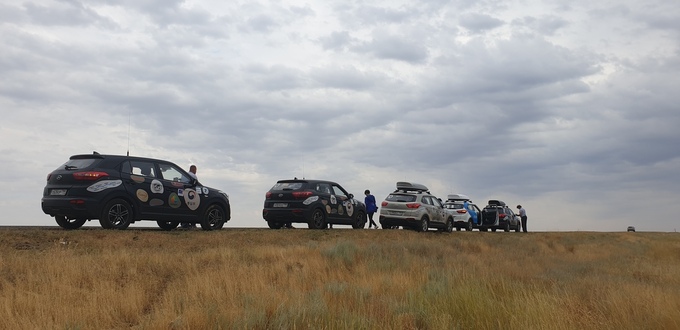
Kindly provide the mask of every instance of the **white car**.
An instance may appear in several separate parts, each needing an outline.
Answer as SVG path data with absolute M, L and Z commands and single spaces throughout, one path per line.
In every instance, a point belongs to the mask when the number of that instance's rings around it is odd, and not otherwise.
M 481 212 L 477 205 L 472 202 L 468 196 L 461 194 L 451 194 L 447 196 L 447 200 L 444 204 L 444 207 L 447 212 L 453 216 L 454 222 L 454 226 L 458 232 L 463 228 L 467 231 L 472 231 L 473 227 L 478 223 L 478 218 Z M 467 201 L 467 208 L 465 208 L 465 204 Z

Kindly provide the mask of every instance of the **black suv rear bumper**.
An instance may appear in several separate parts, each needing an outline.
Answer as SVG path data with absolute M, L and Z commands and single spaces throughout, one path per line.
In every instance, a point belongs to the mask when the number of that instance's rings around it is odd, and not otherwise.
M 97 210 L 99 209 L 98 204 L 95 200 L 91 199 L 75 198 L 54 198 L 44 197 L 41 201 L 41 206 L 44 213 L 53 216 L 61 215 L 70 218 L 85 218 L 89 219 L 98 218 Z M 75 202 L 77 201 L 83 201 L 81 202 Z

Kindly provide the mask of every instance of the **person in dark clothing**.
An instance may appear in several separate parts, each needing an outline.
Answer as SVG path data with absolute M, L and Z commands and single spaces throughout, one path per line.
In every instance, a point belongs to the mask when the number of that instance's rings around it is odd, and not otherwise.
M 368 214 L 369 221 L 369 229 L 373 227 L 378 230 L 378 225 L 374 222 L 373 217 L 374 213 L 377 212 L 378 209 L 375 198 L 374 196 L 370 194 L 370 190 L 365 190 L 365 199 L 364 201 L 366 206 L 366 210 Z
M 527 232 L 527 218 L 526 211 L 521 205 L 517 205 L 517 209 L 519 210 L 519 215 L 520 215 L 523 232 Z

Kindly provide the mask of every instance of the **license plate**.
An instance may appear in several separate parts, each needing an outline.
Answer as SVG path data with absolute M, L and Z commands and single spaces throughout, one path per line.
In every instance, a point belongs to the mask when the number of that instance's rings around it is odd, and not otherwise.
M 66 195 L 67 190 L 65 189 L 52 189 L 50 193 L 50 195 L 55 196 L 62 196 Z
M 288 207 L 288 203 L 275 203 L 274 202 L 273 207 Z

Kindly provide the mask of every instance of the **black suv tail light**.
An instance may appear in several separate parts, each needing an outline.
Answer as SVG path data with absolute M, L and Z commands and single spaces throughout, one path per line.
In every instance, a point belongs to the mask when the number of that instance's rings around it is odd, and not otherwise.
M 105 172 L 95 171 L 88 171 L 86 172 L 79 172 L 73 173 L 73 176 L 75 180 L 88 181 L 95 181 L 101 178 L 109 176 L 107 175 L 109 174 Z
M 299 199 L 305 199 L 312 196 L 313 193 L 310 191 L 303 191 L 301 192 L 293 192 L 292 194 L 294 198 Z

